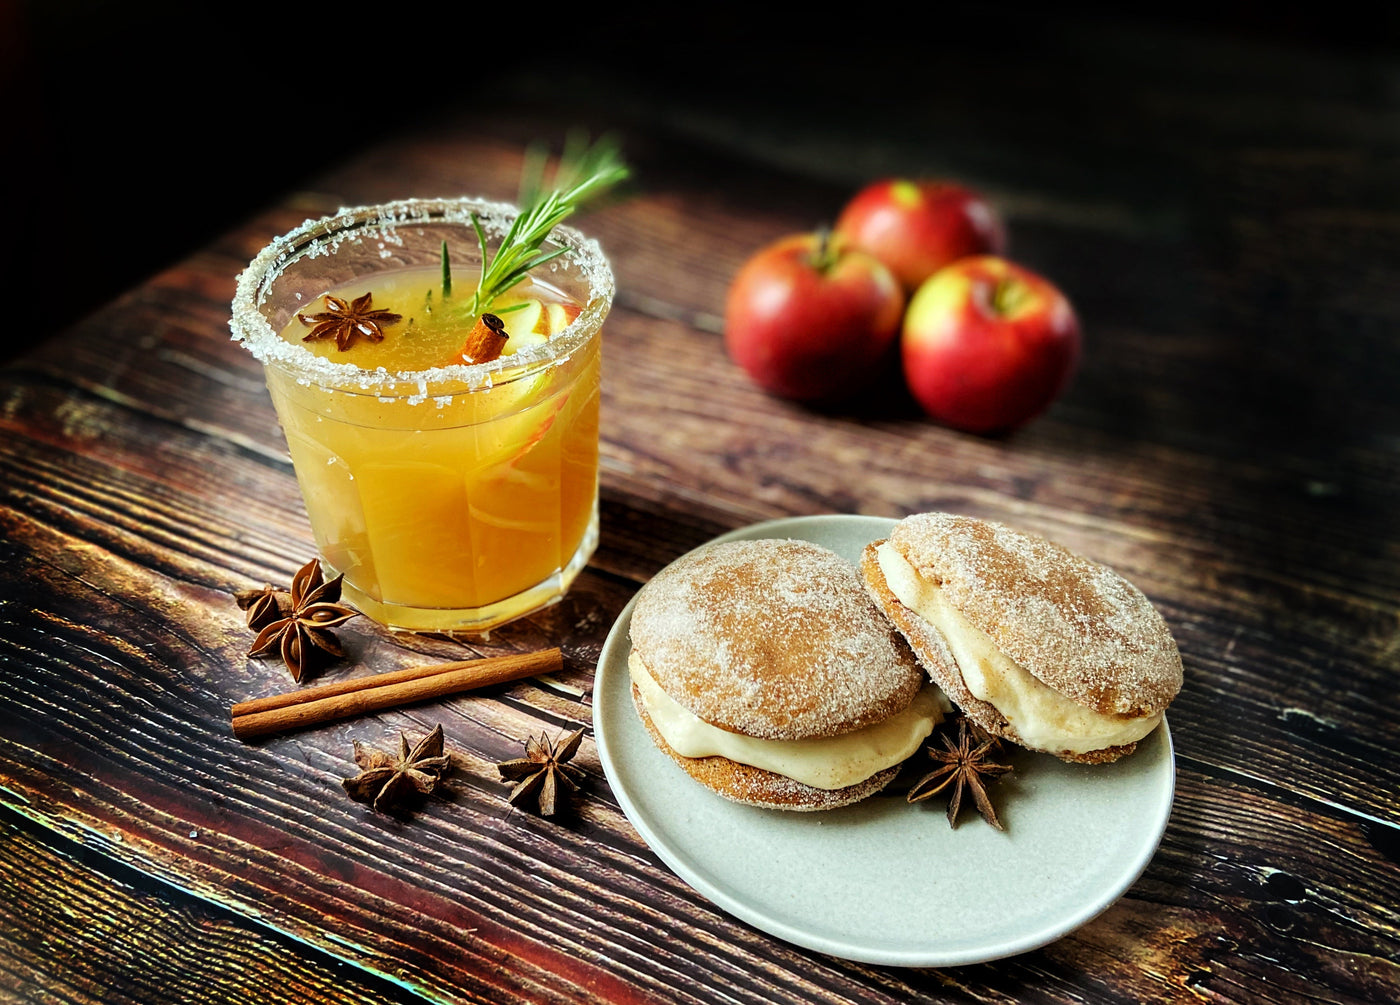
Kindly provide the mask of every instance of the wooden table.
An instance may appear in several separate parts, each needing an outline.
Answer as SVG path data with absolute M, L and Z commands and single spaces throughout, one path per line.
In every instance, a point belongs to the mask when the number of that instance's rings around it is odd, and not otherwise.
M 1400 369 L 1395 102 L 1369 64 L 1314 53 L 1128 36 L 1105 48 L 1069 39 L 1074 74 L 1053 76 L 1051 54 L 938 99 L 880 110 L 692 100 L 610 78 L 524 106 L 465 111 L 408 136 L 375 135 L 328 174 L 0 370 L 0 1001 L 739 1001 L 1392 1001 L 1400 999 L 1400 520 Z M 603 776 L 590 733 L 577 760 L 590 777 L 576 813 L 558 822 L 509 809 L 494 767 L 532 733 L 590 724 L 592 672 L 609 625 L 638 586 L 670 560 L 722 531 L 776 516 L 841 512 L 894 516 L 937 508 L 974 514 L 1042 533 L 1122 571 L 1163 610 L 1181 646 L 1187 682 L 1170 715 L 1177 755 L 1177 799 L 1162 845 L 1143 877 L 1108 911 L 1060 941 L 1011 959 L 941 971 L 864 966 L 801 950 L 726 916 L 667 870 L 628 824 Z M 229 704 L 290 686 L 278 664 L 244 659 L 249 637 L 230 591 L 288 579 L 313 549 L 306 517 L 257 363 L 227 336 L 234 276 L 269 238 L 336 207 L 412 195 L 512 195 L 526 143 L 576 122 L 618 129 L 638 179 L 627 198 L 580 221 L 614 261 L 620 290 L 607 330 L 602 439 L 602 547 L 563 603 L 476 643 L 391 637 L 360 621 L 341 631 L 354 658 L 322 679 L 466 656 L 563 646 L 563 675 L 245 746 L 229 734 Z M 831 218 L 860 181 L 880 173 L 948 173 L 986 190 L 1009 220 L 1014 256 L 1064 287 L 1086 323 L 1086 358 L 1071 391 L 1041 420 L 1005 438 L 967 436 L 925 420 L 900 392 L 884 390 L 820 411 L 764 396 L 725 358 L 720 337 L 725 288 L 741 261 L 767 241 Z M 406 821 L 376 814 L 342 795 L 354 739 L 384 745 L 444 722 L 455 763 L 448 791 Z M 1050 97 L 1033 108 L 1012 97 L 1032 85 Z

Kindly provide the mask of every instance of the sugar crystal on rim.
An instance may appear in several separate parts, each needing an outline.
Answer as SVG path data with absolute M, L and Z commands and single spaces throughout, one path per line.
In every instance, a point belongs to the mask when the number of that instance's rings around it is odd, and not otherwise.
M 483 364 L 455 364 L 394 374 L 381 367 L 373 371 L 348 363 L 317 356 L 304 347 L 284 340 L 260 310 L 277 279 L 298 260 L 332 255 L 346 243 L 363 244 L 367 234 L 378 239 L 381 258 L 392 257 L 383 244 L 406 246 L 399 228 L 416 229 L 417 236 L 426 236 L 426 227 L 410 228 L 413 223 L 470 227 L 475 212 L 487 237 L 501 239 L 518 211 L 508 204 L 478 199 L 410 199 L 374 207 L 342 208 L 337 214 L 304 223 L 268 244 L 239 276 L 230 325 L 233 340 L 241 342 L 260 362 L 289 372 L 300 385 L 369 392 L 398 391 L 401 384 L 413 385 L 417 394 L 390 394 L 390 400 L 406 397 L 411 405 L 428 399 L 430 385 L 457 384 L 470 391 L 492 386 L 496 374 L 520 375 L 537 365 L 562 362 L 572 354 L 578 341 L 596 329 L 608 307 L 614 287 L 613 274 L 597 242 L 562 224 L 551 232 L 550 241 L 570 250 L 565 271 L 575 268 L 589 286 L 588 301 L 577 319 L 545 342 L 526 347 L 516 354 Z M 560 259 L 549 265 L 550 272 L 559 272 Z

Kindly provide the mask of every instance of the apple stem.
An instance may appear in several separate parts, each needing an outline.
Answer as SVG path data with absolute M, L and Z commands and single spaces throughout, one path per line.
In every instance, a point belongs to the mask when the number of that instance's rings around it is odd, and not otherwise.
M 997 280 L 993 288 L 991 300 L 993 312 L 999 316 L 1004 316 L 1015 311 L 1023 301 L 1027 292 L 1024 284 L 1014 278 L 1004 277 Z
M 811 263 L 813 267 L 824 274 L 828 272 L 835 263 L 837 258 L 836 250 L 832 238 L 832 232 L 829 227 L 822 225 L 816 229 L 816 244 L 811 257 Z

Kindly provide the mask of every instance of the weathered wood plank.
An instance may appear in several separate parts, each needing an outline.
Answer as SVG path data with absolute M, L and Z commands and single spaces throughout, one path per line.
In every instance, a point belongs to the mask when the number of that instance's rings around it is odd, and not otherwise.
M 416 995 L 327 957 L 308 954 L 304 946 L 202 900 L 183 895 L 70 842 L 54 848 L 55 834 L 3 815 L 0 824 L 0 1003 L 64 1001 L 80 1005 L 162 1005 L 168 1003 L 251 1001 L 274 1003 L 405 1003 L 421 1001 Z
M 1387 741 L 1390 711 L 1383 702 L 1396 630 L 1392 610 L 1381 598 L 1348 596 L 1348 588 L 1252 569 L 1229 551 L 1230 543 L 1195 526 L 1170 522 L 1167 505 L 1146 526 L 1140 506 L 1126 519 L 1112 503 L 1122 498 L 1163 497 L 1174 490 L 1173 478 L 1147 488 L 1114 469 L 1056 459 L 1021 465 L 1020 484 L 1008 492 L 979 487 L 979 469 L 1004 448 L 931 435 L 927 452 L 915 449 L 891 427 L 887 442 L 901 461 L 865 460 L 880 449 L 864 422 L 791 409 L 743 387 L 735 392 L 762 420 L 751 422 L 715 397 L 688 393 L 637 329 L 654 330 L 654 323 L 621 317 L 613 336 L 634 352 L 623 351 L 607 399 L 605 482 L 634 500 L 657 494 L 731 504 L 731 525 L 786 513 L 848 511 L 898 514 L 932 507 L 968 511 L 1040 530 L 1125 572 L 1173 615 L 1190 670 L 1205 686 L 1188 688 L 1177 708 L 1206 725 L 1198 747 L 1191 731 L 1178 739 L 1183 753 L 1212 761 L 1230 734 L 1211 730 L 1210 704 L 1229 701 L 1235 716 L 1228 728 L 1243 734 L 1258 772 L 1282 776 L 1321 799 L 1345 792 L 1367 813 L 1393 819 L 1400 766 Z M 24 403 L 9 409 L 17 430 L 64 451 L 62 465 L 81 469 L 68 474 L 17 438 L 3 455 L 15 487 L 30 483 L 25 509 L 42 503 L 75 533 L 98 540 L 146 566 L 173 570 L 161 544 L 186 557 L 217 561 L 255 549 L 269 565 L 240 571 L 254 580 L 289 577 L 310 546 L 290 472 L 218 440 L 185 431 L 163 435 L 157 450 L 140 446 L 154 437 L 122 426 L 138 419 L 102 400 L 74 410 L 56 389 L 29 386 Z M 602 564 L 641 580 L 674 555 L 655 552 L 656 529 L 636 536 L 605 524 Z M 862 465 L 861 484 L 830 486 L 831 463 Z M 1312 669 L 1326 659 L 1352 686 L 1340 692 Z M 1328 758 L 1305 757 L 1321 726 L 1332 738 Z M 673 332 L 668 340 L 683 363 L 696 333 Z M 251 495 L 267 503 L 258 513 L 276 521 L 251 520 L 243 500 Z M 1217 469 L 1215 500 L 1227 500 L 1230 469 Z M 1209 614 L 1196 599 L 1207 583 L 1217 584 Z M 69 522 L 76 509 L 98 518 L 94 524 Z M 1358 727 L 1344 736 L 1325 724 L 1345 721 Z M 202 582 L 228 589 L 238 584 L 205 575 Z M 647 563 L 630 556 L 635 547 L 652 549 Z M 134 498 L 158 501 L 130 509 Z M 1360 576 L 1374 591 L 1379 577 Z M 1245 526 L 1223 516 L 1219 526 Z M 1228 692 L 1211 682 L 1228 679 Z
M 728 959 L 734 974 L 773 968 L 772 948 L 756 933 L 734 944 L 733 927 L 651 859 L 607 795 L 591 751 L 581 761 L 594 777 L 577 832 L 503 813 L 502 789 L 489 767 L 532 729 L 587 720 L 587 708 L 564 696 L 515 684 L 494 700 L 464 699 L 448 704 L 462 771 L 451 802 L 431 805 L 409 829 L 343 804 L 335 779 L 349 771 L 348 750 L 351 737 L 390 741 L 398 728 L 424 732 L 431 722 L 423 709 L 246 748 L 205 724 L 220 721 L 231 698 L 286 688 L 277 667 L 239 659 L 246 638 L 237 611 L 209 581 L 228 575 L 185 547 L 148 538 L 124 557 L 123 533 L 93 529 L 122 516 L 119 506 L 92 503 L 82 517 L 56 502 L 8 520 L 6 574 L 14 592 L 23 584 L 26 611 L 11 609 L 4 634 L 11 666 L 25 660 L 29 684 L 6 693 L 9 789 L 23 797 L 23 810 L 51 824 L 122 837 L 114 852 L 242 910 L 253 911 L 334 952 L 351 938 L 360 961 L 384 973 L 404 954 L 416 962 L 398 974 L 441 995 L 442 945 L 475 927 L 478 939 L 520 954 L 519 937 L 601 960 L 637 959 L 621 969 L 630 986 L 664 988 L 667 973 L 699 966 L 699 957 L 657 955 L 660 932 L 714 933 L 705 960 Z M 582 611 L 618 609 L 632 590 L 631 581 L 586 578 L 568 604 L 545 617 L 563 617 L 579 654 L 592 654 L 610 619 Z M 352 632 L 350 649 L 379 668 L 401 651 L 364 630 Z M 101 503 L 104 483 L 127 473 L 118 454 L 107 473 L 91 457 L 81 478 L 72 478 Z M 460 877 L 425 881 L 421 863 L 452 861 L 468 848 L 472 870 Z M 506 646 L 559 636 L 559 626 L 528 624 L 500 639 Z M 343 921 L 332 944 L 304 921 L 308 908 Z M 792 1000 L 815 1000 L 836 976 L 827 973 L 791 987 Z M 1221 805 L 1220 843 L 1240 824 L 1238 790 Z M 188 521 L 198 507 L 172 489 L 162 511 Z M 1364 848 L 1353 816 L 1346 839 L 1384 876 L 1386 864 Z M 1207 870 L 1222 848 L 1212 842 L 1182 869 Z M 1299 811 L 1265 797 L 1259 818 L 1272 821 Z M 1394 918 L 1367 919 L 1368 931 L 1394 938 Z M 38 752 L 68 749 L 68 756 L 45 755 L 42 777 L 25 768 Z M 27 691 L 35 685 L 69 697 L 62 707 Z M 411 933 L 426 909 L 438 934 Z M 597 908 L 607 911 L 607 928 L 590 924 Z M 124 536 L 158 522 L 138 518 Z M 450 987 L 466 978 L 450 967 Z M 86 546 L 79 532 L 106 542 Z M 1198 718 L 1211 723 L 1208 703 Z M 108 498 L 142 495 L 107 491 Z M 66 515 L 50 524 L 36 517 Z

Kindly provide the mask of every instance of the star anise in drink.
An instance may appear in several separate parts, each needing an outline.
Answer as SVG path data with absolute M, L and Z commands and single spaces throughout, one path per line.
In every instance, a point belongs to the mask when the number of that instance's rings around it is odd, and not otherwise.
M 344 300 L 329 294 L 323 296 L 328 310 L 309 315 L 297 314 L 297 318 L 305 325 L 313 326 L 312 331 L 303 337 L 303 341 L 334 340 L 339 350 L 344 351 L 350 347 L 357 336 L 376 343 L 384 338 L 383 327 L 403 320 L 401 315 L 384 310 L 371 308 L 372 294 L 368 292 L 348 304 Z
M 515 782 L 508 796 L 508 801 L 513 805 L 527 805 L 533 801 L 542 816 L 554 816 L 559 808 L 559 793 L 561 789 L 568 795 L 577 790 L 577 781 L 583 780 L 584 772 L 575 766 L 567 763 L 577 752 L 584 730 L 580 728 L 558 741 L 552 740 L 543 732 L 537 737 L 531 737 L 525 742 L 526 757 L 501 762 L 497 767 L 501 778 Z
M 352 778 L 343 779 L 342 784 L 348 794 L 358 801 L 369 802 L 376 811 L 384 812 L 406 808 L 411 802 L 431 793 L 450 766 L 450 757 L 444 751 L 443 731 L 441 724 L 411 748 L 405 734 L 401 733 L 400 751 L 397 757 L 355 741 L 354 757 L 362 772 Z
M 997 750 L 1000 742 L 960 715 L 958 719 L 958 740 L 954 742 L 946 728 L 941 735 L 944 749 L 927 748 L 928 756 L 942 765 L 916 782 L 907 795 L 910 803 L 928 799 L 951 785 L 952 789 L 947 809 L 947 816 L 950 826 L 956 826 L 965 790 L 969 792 L 979 812 L 985 821 L 1000 830 L 1005 829 L 998 819 L 986 791 L 985 782 L 995 780 L 1012 770 L 1010 766 L 991 763 L 989 759 Z
M 289 594 L 279 596 L 280 592 L 267 587 L 261 597 L 253 596 L 248 607 L 250 626 L 258 628 L 258 633 L 247 655 L 252 659 L 279 655 L 295 681 L 300 682 L 307 671 L 329 657 L 342 658 L 345 654 L 332 630 L 359 614 L 352 608 L 339 604 L 343 574 L 325 583 L 319 560 L 313 559 L 294 576 Z

